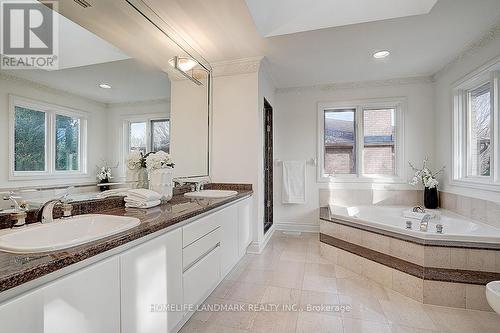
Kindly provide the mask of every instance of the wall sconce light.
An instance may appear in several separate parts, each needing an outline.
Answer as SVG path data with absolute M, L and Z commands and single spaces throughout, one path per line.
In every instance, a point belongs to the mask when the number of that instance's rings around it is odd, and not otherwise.
M 168 61 L 170 65 L 184 76 L 196 84 L 201 86 L 204 84 L 195 77 L 199 77 L 199 75 L 195 75 L 194 69 L 198 64 L 198 62 L 191 58 L 187 57 L 183 57 L 175 56 Z

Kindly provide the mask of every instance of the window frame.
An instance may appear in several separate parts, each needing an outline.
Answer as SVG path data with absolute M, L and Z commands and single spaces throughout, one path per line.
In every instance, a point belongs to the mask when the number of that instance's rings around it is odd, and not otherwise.
M 13 181 L 20 180 L 59 179 L 77 177 L 83 177 L 88 175 L 87 166 L 87 129 L 88 113 L 67 107 L 9 94 L 9 180 Z M 15 107 L 21 107 L 45 113 L 45 171 L 15 171 Z M 79 170 L 56 170 L 56 116 L 59 115 L 80 119 L 78 154 L 79 153 Z
M 482 189 L 500 191 L 500 164 L 498 163 L 500 153 L 498 150 L 500 137 L 499 110 L 499 96 L 500 91 L 499 87 L 500 71 L 493 69 L 500 66 L 498 63 L 492 68 L 488 68 L 476 71 L 470 74 L 453 85 L 452 90 L 453 125 L 452 132 L 452 165 L 451 184 L 454 185 Z M 491 139 L 490 176 L 477 176 L 469 174 L 471 162 L 470 151 L 470 117 L 471 111 L 469 103 L 469 96 L 470 92 L 488 83 L 490 84 L 490 101 L 491 105 L 490 114 L 490 133 Z
M 318 139 L 317 150 L 317 182 L 320 183 L 393 183 L 406 183 L 404 151 L 404 115 L 406 108 L 407 101 L 405 97 L 396 97 L 392 98 L 383 98 L 338 102 L 322 102 L 318 103 L 317 124 L 317 134 Z M 356 169 L 354 174 L 347 174 L 329 175 L 324 172 L 324 112 L 328 110 L 334 110 L 337 109 L 355 109 L 355 125 Z M 395 174 L 391 176 L 389 175 L 365 174 L 364 170 L 364 110 L 372 110 L 375 109 L 394 109 L 396 133 L 395 142 Z
M 126 165 L 125 161 L 130 152 L 130 124 L 133 123 L 146 122 L 146 153 L 150 152 L 152 148 L 152 127 L 151 123 L 154 121 L 163 121 L 167 120 L 169 123 L 169 127 L 171 130 L 171 122 L 170 115 L 166 115 L 161 113 L 152 113 L 150 114 L 145 114 L 129 115 L 122 118 L 123 127 L 122 132 L 122 142 L 121 146 L 123 147 L 122 154 L 120 160 L 123 161 L 123 172 L 127 171 L 126 170 Z M 170 137 L 171 135 L 171 131 L 169 131 Z

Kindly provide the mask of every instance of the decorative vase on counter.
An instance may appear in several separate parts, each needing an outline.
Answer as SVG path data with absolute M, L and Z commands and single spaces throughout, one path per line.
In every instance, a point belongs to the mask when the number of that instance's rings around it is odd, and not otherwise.
M 106 186 L 104 185 L 99 187 L 100 191 L 102 192 L 106 191 L 110 189 L 110 186 Z M 101 184 L 107 184 L 109 183 L 109 179 L 106 178 L 106 179 L 101 180 L 100 183 Z
M 149 187 L 148 176 L 147 170 L 144 168 L 140 168 L 136 169 L 127 169 L 126 174 L 126 178 L 127 182 L 131 182 L 132 183 L 132 187 L 138 189 L 146 189 Z
M 168 167 L 166 168 L 154 169 L 149 172 L 149 189 L 154 191 L 162 195 L 162 201 L 166 202 L 170 200 L 173 196 L 173 168 Z
M 430 209 L 437 209 L 439 205 L 438 195 L 438 191 L 437 187 L 431 188 L 425 187 L 424 192 L 424 204 L 425 208 Z

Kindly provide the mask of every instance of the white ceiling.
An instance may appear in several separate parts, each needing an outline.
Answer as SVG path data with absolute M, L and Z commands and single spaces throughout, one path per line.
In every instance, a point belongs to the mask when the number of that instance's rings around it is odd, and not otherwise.
M 269 59 L 271 73 L 278 87 L 285 87 L 406 77 L 434 74 L 451 61 L 471 43 L 484 35 L 487 31 L 500 22 L 500 0 L 439 0 L 428 14 L 317 30 L 265 38 L 260 35 L 244 0 L 146 0 L 155 10 L 178 30 L 190 44 L 212 63 L 249 57 L 265 56 Z M 381 62 L 372 58 L 373 51 L 389 48 L 391 55 Z M 265 10 L 272 12 L 275 1 L 267 0 L 269 7 Z
M 96 101 L 104 103 L 118 103 L 144 101 L 170 98 L 170 81 L 167 74 L 139 63 L 132 59 L 117 61 L 78 67 L 54 71 L 36 70 L 2 70 L 1 72 L 71 93 Z M 106 83 L 111 85 L 113 89 L 103 89 L 98 87 L 99 83 Z
M 252 0 L 245 0 L 258 30 L 262 36 L 267 37 L 347 25 L 415 15 L 427 14 L 435 4 L 437 0 L 337 0 Z

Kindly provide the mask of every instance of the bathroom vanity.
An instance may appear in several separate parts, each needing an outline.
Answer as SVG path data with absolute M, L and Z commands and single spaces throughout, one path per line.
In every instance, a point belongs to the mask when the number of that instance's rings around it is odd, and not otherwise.
M 190 199 L 182 195 L 175 196 L 170 203 L 148 210 L 135 210 L 117 208 L 102 212 L 109 215 L 137 217 L 140 221 L 139 225 L 119 234 L 66 250 L 39 254 L 17 254 L 0 252 L 1 269 L 0 274 L 0 321 L 4 332 L 30 333 L 41 332 L 86 332 L 90 333 L 133 332 L 177 332 L 192 314 L 197 305 L 201 304 L 244 255 L 251 241 L 252 191 L 239 189 L 238 194 L 230 198 L 212 199 Z

